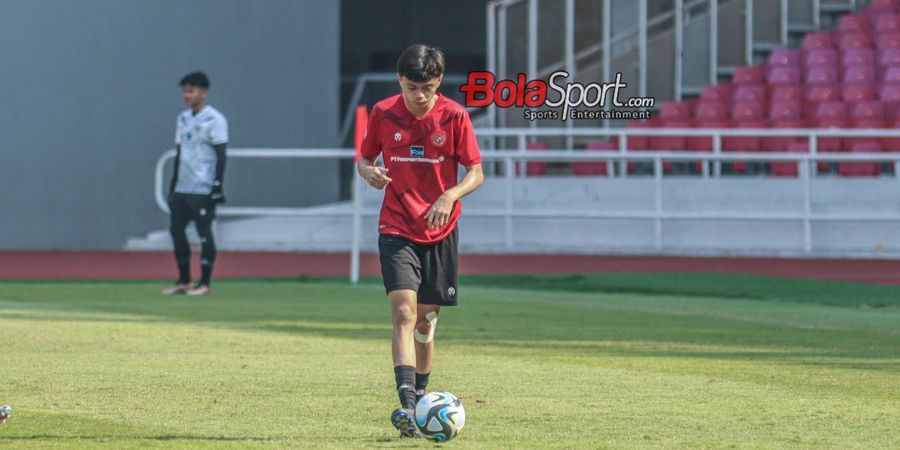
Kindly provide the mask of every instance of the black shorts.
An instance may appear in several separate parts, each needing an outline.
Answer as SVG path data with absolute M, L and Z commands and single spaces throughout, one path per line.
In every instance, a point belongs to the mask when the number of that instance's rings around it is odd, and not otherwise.
M 444 240 L 432 245 L 418 244 L 399 236 L 383 234 L 379 236 L 379 249 L 382 274 L 386 292 L 402 289 L 417 291 L 417 300 L 419 304 L 447 306 L 455 306 L 457 302 L 458 278 L 458 230 L 454 229 Z
M 194 221 L 199 223 L 212 221 L 215 217 L 216 213 L 216 203 L 207 195 L 198 194 L 180 193 L 175 192 L 170 197 L 169 205 L 173 220 L 180 222 L 185 222 Z

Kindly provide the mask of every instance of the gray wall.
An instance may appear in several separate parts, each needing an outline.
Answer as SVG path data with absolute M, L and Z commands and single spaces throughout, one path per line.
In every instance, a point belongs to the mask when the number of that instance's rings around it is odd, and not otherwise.
M 42 0 L 0 0 L 0 248 L 84 249 L 120 248 L 128 238 L 167 226 L 167 217 L 155 206 L 152 195 L 153 166 L 163 150 L 173 147 L 175 115 L 184 108 L 177 82 L 187 71 L 205 69 L 213 82 L 208 101 L 229 117 L 232 147 L 308 147 L 337 145 L 340 2 L 331 0 Z M 338 196 L 337 163 L 324 161 L 303 162 L 231 160 L 225 183 L 230 205 L 304 205 L 334 201 Z

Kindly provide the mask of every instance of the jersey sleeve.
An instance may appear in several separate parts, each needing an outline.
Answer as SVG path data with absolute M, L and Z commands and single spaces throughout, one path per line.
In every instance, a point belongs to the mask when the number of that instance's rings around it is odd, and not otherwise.
M 215 145 L 227 143 L 229 139 L 228 132 L 228 124 L 227 120 L 224 116 L 220 115 L 213 121 L 209 131 L 209 140 L 212 145 Z
M 375 160 L 381 152 L 381 148 L 378 129 L 380 123 L 379 116 L 380 118 L 379 110 L 374 107 L 368 120 L 366 132 L 361 144 L 361 155 L 370 160 Z
M 461 165 L 468 167 L 482 163 L 482 158 L 480 152 L 478 143 L 468 112 L 461 114 L 457 124 L 458 129 L 457 138 L 455 145 L 455 152 L 458 160 Z

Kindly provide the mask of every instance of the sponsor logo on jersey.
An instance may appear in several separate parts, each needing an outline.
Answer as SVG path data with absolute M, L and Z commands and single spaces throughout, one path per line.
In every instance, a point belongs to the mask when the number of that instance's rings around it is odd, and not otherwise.
M 411 146 L 410 149 L 410 156 L 413 157 L 423 157 L 425 156 L 424 151 L 424 147 L 422 146 Z

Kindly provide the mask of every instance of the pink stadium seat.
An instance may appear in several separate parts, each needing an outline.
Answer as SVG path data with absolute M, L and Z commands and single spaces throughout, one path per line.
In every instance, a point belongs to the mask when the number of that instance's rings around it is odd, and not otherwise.
M 692 112 L 691 104 L 687 102 L 670 101 L 662 103 L 660 117 L 663 119 L 687 119 L 691 118 Z
M 684 150 L 687 148 L 686 141 L 686 137 L 682 136 L 655 136 L 650 138 L 650 150 L 658 150 L 673 151 Z M 664 119 L 662 127 L 665 128 L 692 128 L 694 124 L 690 119 Z
M 876 162 L 842 162 L 838 164 L 838 173 L 842 176 L 878 176 L 880 173 L 880 164 Z M 882 145 L 876 141 L 874 142 L 858 142 L 854 144 L 851 149 L 851 153 L 877 153 L 882 151 Z
M 881 101 L 864 101 L 851 105 L 851 118 L 853 123 L 853 127 L 859 129 L 878 129 L 886 127 L 885 118 L 885 108 Z M 859 143 L 868 142 L 880 142 L 881 137 L 854 137 L 844 139 L 845 147 L 851 148 Z
M 607 175 L 607 163 L 603 162 L 574 162 L 572 165 L 572 171 L 574 175 L 584 176 L 599 175 Z M 586 147 L 586 151 L 593 152 L 616 152 L 618 149 L 618 140 L 610 141 L 589 141 Z
M 875 83 L 876 79 L 876 72 L 873 66 L 859 66 L 855 67 L 848 67 L 844 69 L 843 76 L 843 83 L 848 84 Z
M 530 161 L 526 163 L 526 174 L 529 176 L 545 175 L 548 166 L 546 162 L 534 162 Z M 549 144 L 546 142 L 534 142 L 526 144 L 526 149 L 532 151 L 544 151 L 549 149 Z
M 875 66 L 875 53 L 874 49 L 868 48 L 857 48 L 855 49 L 851 49 L 846 51 L 841 54 L 841 64 L 845 67 L 856 67 L 860 66 L 867 67 Z
M 834 43 L 833 38 L 831 33 L 809 33 L 804 36 L 802 47 L 803 50 L 834 48 Z
M 877 10 L 876 12 L 882 13 L 886 10 L 895 10 L 900 5 L 897 0 L 870 0 L 866 8 L 867 11 L 873 9 Z
M 805 83 L 810 84 L 836 84 L 838 81 L 838 72 L 836 68 L 816 67 L 812 67 L 807 70 Z
M 731 116 L 733 120 L 738 121 L 755 120 L 764 118 L 765 103 L 762 101 L 736 101 L 732 106 Z
M 892 32 L 896 32 L 900 31 L 900 16 L 893 14 L 884 14 L 877 16 L 875 24 L 875 32 L 879 33 Z
M 900 83 L 900 66 L 892 66 L 887 68 L 884 74 L 883 78 L 883 82 L 887 84 Z
M 848 14 L 843 16 L 842 16 L 839 22 L 838 31 L 843 33 L 850 32 L 868 31 L 869 27 L 868 20 L 866 16 L 859 14 Z
M 792 85 L 778 85 L 770 86 L 769 97 L 773 102 L 778 101 L 783 101 L 787 100 L 794 101 L 802 101 L 804 96 L 804 89 L 802 84 L 794 84 Z
M 878 50 L 878 59 L 877 61 L 879 66 L 900 66 L 900 47 L 896 47 L 892 48 L 887 48 Z
M 725 118 L 726 114 L 718 117 L 704 118 L 698 118 L 693 125 L 698 128 L 729 128 L 732 126 L 732 122 Z M 687 146 L 689 151 L 711 151 L 713 148 L 713 138 L 709 136 L 692 136 L 687 138 Z M 722 142 L 724 143 L 724 138 Z
M 896 10 L 895 6 L 891 5 L 881 4 L 884 2 L 872 2 L 863 10 L 863 14 L 869 19 L 870 28 L 873 28 L 879 16 L 893 14 Z
M 865 48 L 871 47 L 872 43 L 868 33 L 866 32 L 854 32 L 852 33 L 846 33 L 838 35 L 838 48 L 845 51 L 850 49 Z
M 818 67 L 835 67 L 838 65 L 839 55 L 838 51 L 829 47 L 827 48 L 816 48 L 805 52 L 804 60 L 804 64 L 807 68 Z
M 847 117 L 846 104 L 838 101 L 822 102 L 816 113 L 815 122 L 813 126 L 824 129 L 835 128 L 849 128 L 850 123 Z M 843 151 L 843 140 L 838 137 L 820 137 L 817 141 L 817 151 L 822 153 Z M 823 171 L 828 168 L 828 164 L 823 162 L 818 163 L 819 170 Z
M 732 83 L 737 85 L 754 84 L 760 84 L 765 83 L 765 69 L 761 64 L 756 66 L 741 66 L 736 68 L 732 79 Z
M 704 86 L 701 93 L 700 99 L 706 101 L 706 100 L 719 101 L 730 101 L 732 94 L 732 86 L 729 82 L 724 84 Z
M 801 65 L 802 57 L 802 50 L 796 49 L 779 48 L 774 50 L 773 50 L 768 59 L 768 63 L 772 68 L 777 67 L 798 67 Z
M 890 152 L 900 152 L 900 138 L 884 137 L 882 140 L 883 150 Z M 889 122 L 892 126 L 888 128 L 895 130 L 900 129 L 900 117 L 894 117 Z
M 798 136 L 787 136 L 785 137 L 766 137 L 761 139 L 761 149 L 765 151 L 772 151 L 779 152 L 786 151 L 791 144 L 805 139 Z M 806 128 L 807 122 L 803 119 L 797 117 L 792 119 L 772 119 L 770 122 L 771 128 L 778 129 L 795 129 Z
M 870 100 L 875 100 L 875 88 L 873 84 L 846 84 L 842 86 L 842 99 L 846 102 L 858 102 Z
M 702 101 L 697 104 L 694 115 L 696 119 L 701 120 L 717 119 L 726 118 L 728 114 L 728 109 L 727 104 L 723 101 Z
M 883 84 L 879 90 L 878 97 L 885 105 L 886 115 L 889 120 L 893 121 L 900 116 L 900 90 L 900 84 Z
M 650 147 L 649 140 L 649 136 L 633 135 L 635 136 L 628 136 L 627 141 L 627 148 L 630 150 L 648 150 Z M 652 118 L 651 119 L 641 120 L 633 120 L 629 121 L 627 126 L 629 129 L 638 128 L 654 128 L 660 125 L 658 119 Z
M 794 162 L 773 162 L 771 165 L 771 171 L 773 176 L 792 177 L 796 177 L 798 174 L 798 163 Z M 792 153 L 809 153 L 809 143 L 797 141 L 790 144 L 787 149 L 787 152 Z
M 875 40 L 875 44 L 876 48 L 880 49 L 895 48 L 900 47 L 900 32 L 893 32 L 889 33 L 880 33 L 876 34 Z
M 753 101 L 765 101 L 767 94 L 767 88 L 765 84 L 748 84 L 744 85 L 739 85 L 734 91 L 734 102 Z
M 780 101 L 778 102 L 773 102 L 769 110 L 769 119 L 773 121 L 780 120 L 786 120 L 801 119 L 802 113 L 801 103 L 798 101 Z
M 844 119 L 847 117 L 846 104 L 839 101 L 820 102 L 815 115 L 816 120 L 831 119 Z
M 836 101 L 840 99 L 840 87 L 836 84 L 829 84 L 825 85 L 814 85 L 806 86 L 805 96 L 805 100 L 813 102 Z
M 796 84 L 801 82 L 801 71 L 799 67 L 776 67 L 771 69 L 768 76 L 768 83 L 773 84 Z

